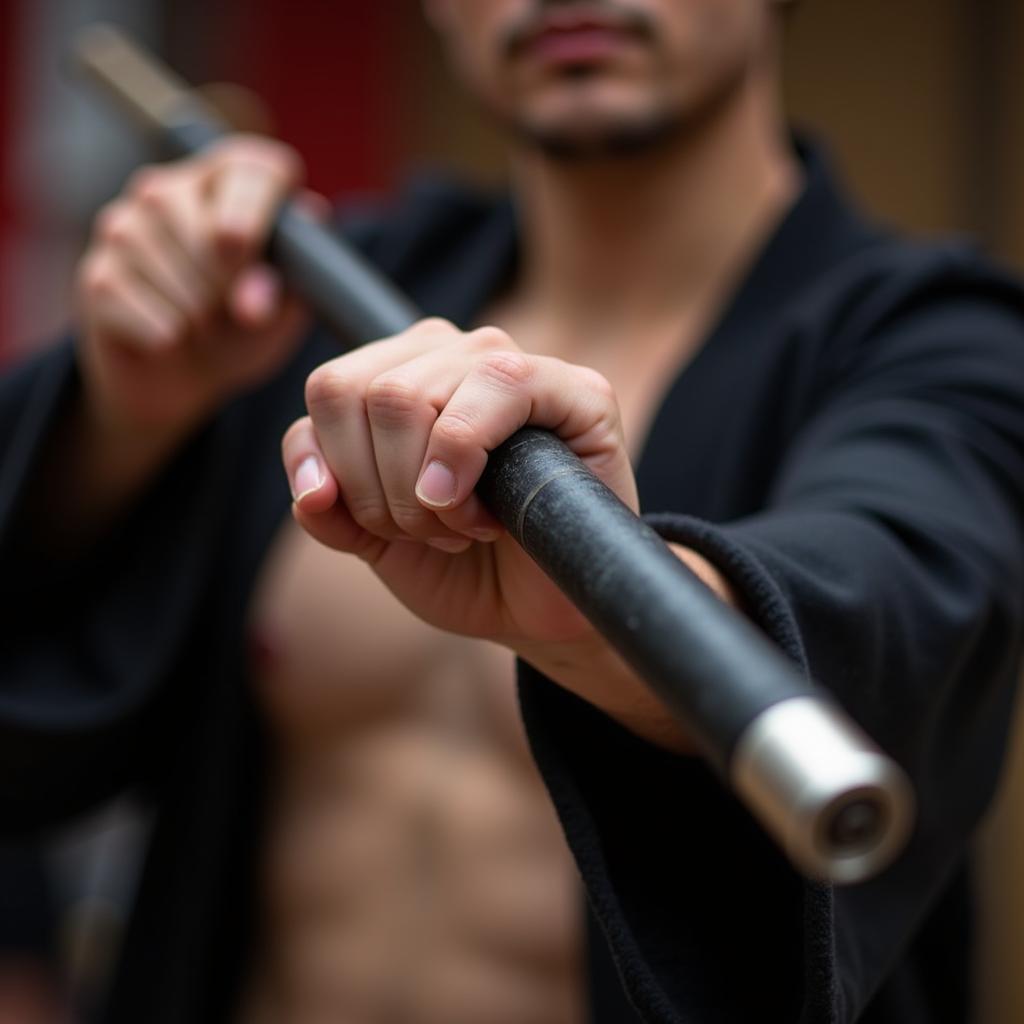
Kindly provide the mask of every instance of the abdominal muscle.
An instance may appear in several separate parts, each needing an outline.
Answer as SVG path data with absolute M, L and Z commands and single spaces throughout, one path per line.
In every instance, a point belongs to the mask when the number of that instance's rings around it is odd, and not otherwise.
M 415 620 L 361 562 L 320 547 L 289 522 L 281 531 L 262 574 L 252 613 L 260 693 L 279 747 L 264 871 L 263 941 L 243 1007 L 243 1024 L 577 1024 L 583 1017 L 580 985 L 581 905 L 571 858 L 526 746 L 515 703 L 513 660 L 509 652 L 490 644 L 451 636 Z

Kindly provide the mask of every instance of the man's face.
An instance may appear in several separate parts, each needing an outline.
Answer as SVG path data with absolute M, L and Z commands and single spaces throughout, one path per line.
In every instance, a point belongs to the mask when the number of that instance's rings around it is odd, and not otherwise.
M 697 121 L 733 90 L 764 55 L 771 35 L 771 0 L 427 0 L 428 9 L 468 86 L 486 107 L 519 134 L 555 154 L 582 156 L 639 149 Z

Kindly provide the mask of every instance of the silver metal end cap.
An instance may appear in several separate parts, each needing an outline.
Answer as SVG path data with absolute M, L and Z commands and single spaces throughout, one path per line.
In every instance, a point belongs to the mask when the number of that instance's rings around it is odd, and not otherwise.
M 914 813 L 913 791 L 903 770 L 868 738 L 839 708 L 825 699 L 809 696 L 785 700 L 768 708 L 749 725 L 736 746 L 731 765 L 732 785 L 770 834 L 777 840 L 798 869 L 810 877 L 841 884 L 863 881 L 883 870 L 901 851 L 910 834 Z

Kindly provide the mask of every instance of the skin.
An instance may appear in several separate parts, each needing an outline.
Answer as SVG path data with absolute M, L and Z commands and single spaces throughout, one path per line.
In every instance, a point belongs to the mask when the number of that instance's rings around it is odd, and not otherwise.
M 553 429 L 631 508 L 638 509 L 631 465 L 668 381 L 693 357 L 737 280 L 800 187 L 777 105 L 775 5 L 741 0 L 612 0 L 596 11 L 643 28 L 581 69 L 544 58 L 527 42 L 544 17 L 582 9 L 580 4 L 526 0 L 435 0 L 426 7 L 468 88 L 510 129 L 512 179 L 522 227 L 522 274 L 468 332 L 433 319 L 319 367 L 306 384 L 307 413 L 282 440 L 295 514 L 272 546 L 252 603 L 251 620 L 277 652 L 254 673 L 279 751 L 265 862 L 265 945 L 241 1009 L 242 1020 L 382 1022 L 571 1022 L 581 1019 L 578 906 L 571 862 L 525 746 L 514 705 L 513 652 L 653 743 L 685 755 L 693 746 L 681 727 L 501 530 L 472 494 L 488 451 L 525 422 Z M 272 375 L 298 344 L 305 314 L 258 255 L 280 198 L 301 186 L 302 164 L 286 146 L 238 136 L 189 161 L 143 170 L 100 216 L 77 279 L 81 393 L 56 432 L 34 496 L 37 527 L 50 547 L 85 545 L 220 405 Z M 725 601 L 733 600 L 727 579 L 693 551 L 673 550 Z

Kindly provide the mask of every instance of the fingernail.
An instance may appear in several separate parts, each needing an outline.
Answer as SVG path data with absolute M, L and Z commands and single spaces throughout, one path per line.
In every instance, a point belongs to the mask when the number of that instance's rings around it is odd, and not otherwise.
M 431 546 L 447 553 L 457 554 L 467 550 L 471 543 L 470 539 L 448 538 L 431 538 L 426 542 Z
M 319 461 L 315 456 L 309 455 L 301 462 L 295 472 L 292 487 L 293 500 L 298 503 L 308 494 L 318 490 L 323 483 L 324 477 Z
M 456 479 L 450 468 L 440 461 L 432 460 L 422 474 L 416 488 L 417 497 L 425 504 L 434 508 L 446 508 L 454 502 L 457 485 Z
M 238 300 L 243 309 L 245 316 L 255 323 L 262 323 L 270 319 L 277 305 L 278 295 L 278 283 L 276 278 L 268 268 L 252 267 L 240 283 Z

